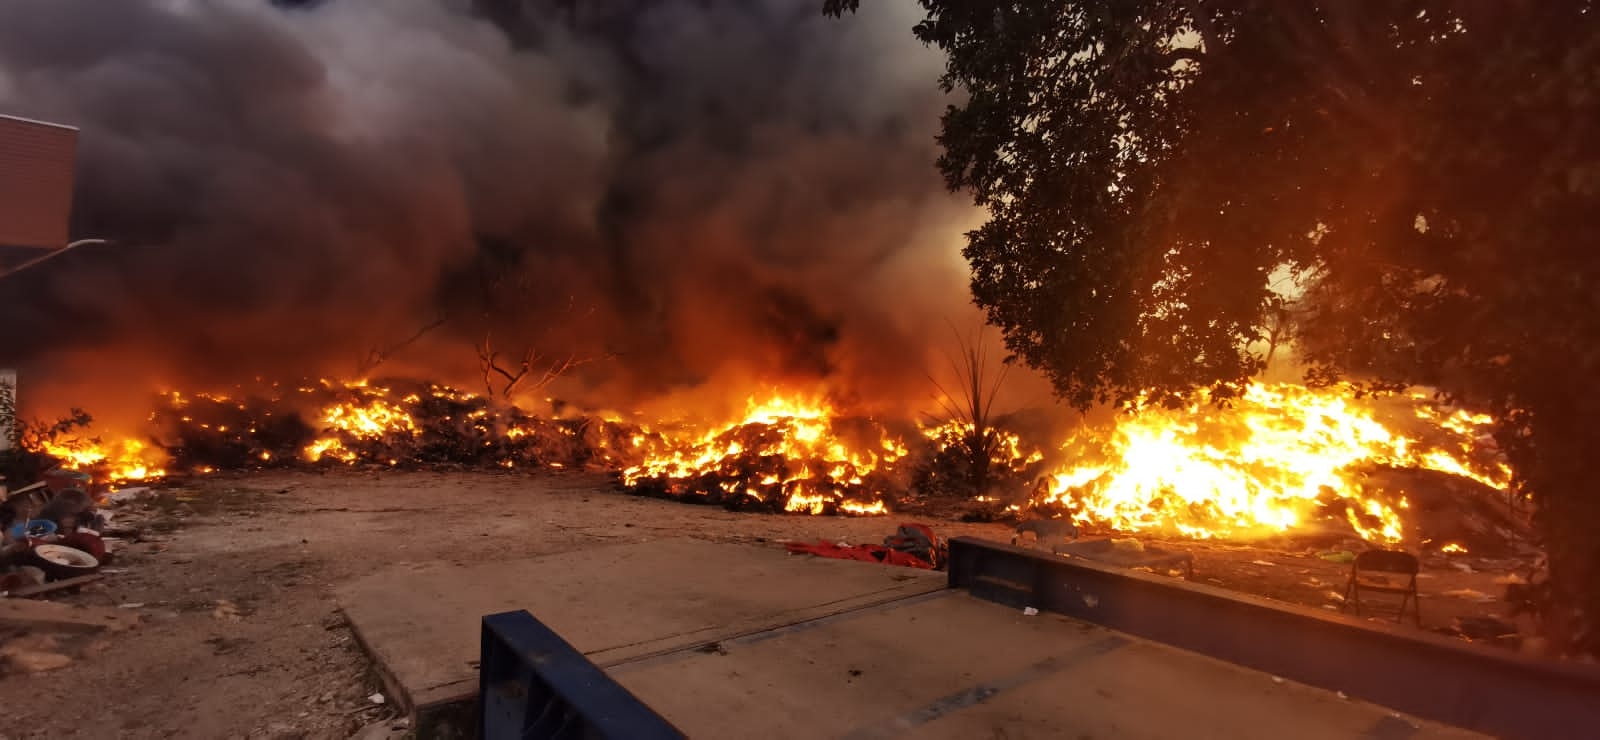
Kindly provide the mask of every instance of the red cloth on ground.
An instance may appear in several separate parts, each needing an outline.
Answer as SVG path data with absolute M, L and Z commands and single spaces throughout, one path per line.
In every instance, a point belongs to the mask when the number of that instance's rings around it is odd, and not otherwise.
M 841 546 L 823 541 L 813 543 L 802 543 L 792 542 L 787 544 L 787 551 L 797 554 L 810 554 L 822 557 L 880 563 L 891 565 L 924 569 L 934 569 L 934 565 L 911 555 L 882 545 L 869 545 Z

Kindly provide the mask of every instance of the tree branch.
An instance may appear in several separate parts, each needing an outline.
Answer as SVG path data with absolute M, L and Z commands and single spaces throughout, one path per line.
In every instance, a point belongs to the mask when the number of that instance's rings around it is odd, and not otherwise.
M 412 334 L 406 338 L 387 347 L 369 349 L 367 356 L 358 363 L 356 375 L 363 378 L 374 369 L 389 359 L 395 354 L 413 344 L 430 332 L 447 323 L 449 318 L 447 314 L 440 314 L 437 318 L 419 328 Z

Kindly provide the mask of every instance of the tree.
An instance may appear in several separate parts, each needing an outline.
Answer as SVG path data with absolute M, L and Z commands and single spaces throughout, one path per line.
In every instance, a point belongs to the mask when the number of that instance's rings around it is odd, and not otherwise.
M 1501 3 L 1229 0 L 1054 0 L 1025 3 L 921 0 L 927 15 L 913 32 L 949 55 L 942 86 L 966 95 L 943 116 L 941 170 L 951 188 L 969 192 L 990 218 L 967 237 L 974 295 L 1017 357 L 1046 373 L 1065 400 L 1082 409 L 1097 403 L 1176 402 L 1205 387 L 1223 402 L 1246 385 L 1286 335 L 1316 383 L 1347 377 L 1378 391 L 1419 383 L 1495 410 L 1520 490 L 1534 500 L 1564 621 L 1554 631 L 1580 649 L 1600 650 L 1600 500 L 1588 487 L 1589 461 L 1600 458 L 1600 403 L 1592 387 L 1600 372 L 1600 202 L 1600 12 L 1585 0 Z M 854 0 L 827 0 L 831 14 L 854 9 Z M 1272 289 L 1288 275 L 1299 290 Z

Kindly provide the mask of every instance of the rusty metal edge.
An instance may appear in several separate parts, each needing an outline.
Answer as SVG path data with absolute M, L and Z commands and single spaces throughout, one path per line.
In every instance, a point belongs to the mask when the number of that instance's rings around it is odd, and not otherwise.
M 1317 687 L 1340 692 L 1422 718 L 1507 738 L 1565 738 L 1600 727 L 1600 671 L 1591 666 L 1539 661 L 1521 655 L 1391 625 L 1378 624 L 1211 587 L 962 536 L 951 541 L 948 584 L 990 601 L 1054 612 Z

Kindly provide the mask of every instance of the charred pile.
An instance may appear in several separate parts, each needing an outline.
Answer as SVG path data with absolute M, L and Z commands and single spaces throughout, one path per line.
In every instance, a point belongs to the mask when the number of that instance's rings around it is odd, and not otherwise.
M 515 406 L 436 384 L 397 380 L 392 382 L 340 384 L 326 381 L 297 388 L 290 393 L 260 392 L 234 395 L 166 393 L 152 419 L 177 469 L 196 472 L 302 466 L 364 465 L 397 468 L 615 468 L 636 461 L 637 427 L 595 418 L 552 419 L 535 416 Z

